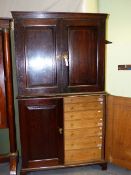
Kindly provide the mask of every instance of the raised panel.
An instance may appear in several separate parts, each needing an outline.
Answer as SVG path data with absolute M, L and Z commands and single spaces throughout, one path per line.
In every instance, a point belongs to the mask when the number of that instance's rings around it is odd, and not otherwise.
M 69 60 L 69 86 L 76 86 L 89 85 L 93 85 L 97 83 L 97 28 L 91 27 L 86 27 L 82 26 L 84 27 L 69 27 L 68 30 L 68 34 Z
M 27 83 L 26 88 L 36 88 L 44 86 L 45 87 L 52 86 L 57 86 L 57 81 L 56 66 L 57 68 L 55 57 L 55 50 L 56 46 L 55 45 L 56 43 L 55 32 L 56 34 L 55 27 L 41 27 L 35 26 L 33 27 L 28 27 L 24 29 L 25 31 L 25 46 L 26 66 L 26 70 L 27 74 L 26 81 Z
M 7 127 L 7 120 L 6 116 L 7 118 L 6 109 L 6 96 L 5 92 L 6 94 L 5 89 L 5 75 L 4 70 L 3 55 L 4 57 L 3 52 L 3 42 L 2 31 L 0 31 L 0 128 L 4 128 Z
M 99 21 L 95 20 L 89 21 L 91 20 L 75 20 L 71 19 L 73 20 L 66 20 L 62 23 L 64 23 L 63 40 L 64 44 L 63 45 L 64 49 L 68 54 L 68 64 L 66 59 L 65 58 L 64 71 L 63 70 L 64 77 L 64 81 L 67 87 L 64 89 L 68 92 L 77 92 L 104 91 L 104 57 L 105 39 L 104 22 L 99 20 Z
M 54 165 L 62 163 L 63 159 L 63 138 L 61 134 L 60 136 L 59 129 L 59 128 L 63 128 L 62 109 L 63 108 L 60 108 L 62 104 L 62 100 L 60 99 L 43 99 L 45 100 L 40 99 L 37 99 L 33 100 L 21 100 L 19 101 L 20 113 L 20 122 L 21 140 L 22 148 L 23 166 L 26 168 L 29 162 L 30 166 L 35 163 L 36 160 L 40 162 L 44 162 L 42 166 Z
M 60 55 L 60 41 L 59 24 L 57 20 L 53 19 L 48 20 L 39 19 L 35 21 L 35 20 L 28 19 L 28 20 L 15 21 L 15 46 L 16 60 L 17 72 L 18 92 L 19 96 L 38 96 L 36 95 L 42 96 L 45 94 L 60 92 L 61 92 L 61 85 L 60 87 L 61 76 L 60 71 L 61 73 L 61 61 L 57 59 L 58 55 Z

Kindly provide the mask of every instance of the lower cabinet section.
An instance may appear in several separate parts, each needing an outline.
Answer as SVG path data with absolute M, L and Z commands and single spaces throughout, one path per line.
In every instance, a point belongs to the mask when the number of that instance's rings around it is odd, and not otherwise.
M 87 96 L 74 96 L 53 98 L 27 99 L 20 99 L 19 102 L 20 133 L 21 137 L 22 155 L 22 171 L 29 170 L 37 169 L 41 167 L 49 168 L 54 167 L 63 166 L 68 166 L 72 165 L 100 163 L 104 162 L 104 155 L 105 115 L 105 95 L 89 95 Z

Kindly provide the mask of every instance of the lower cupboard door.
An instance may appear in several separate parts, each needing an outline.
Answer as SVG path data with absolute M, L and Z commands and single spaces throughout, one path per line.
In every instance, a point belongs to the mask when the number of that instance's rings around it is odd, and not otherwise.
M 54 165 L 63 164 L 64 159 L 63 132 L 63 103 L 62 99 L 29 99 L 27 100 L 19 100 L 19 106 L 20 128 L 21 144 L 22 150 L 22 167 L 24 168 L 29 167 L 27 168 L 50 166 Z

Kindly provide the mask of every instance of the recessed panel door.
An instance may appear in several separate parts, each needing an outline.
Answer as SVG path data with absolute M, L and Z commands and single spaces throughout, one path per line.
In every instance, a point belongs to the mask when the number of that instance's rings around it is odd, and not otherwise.
M 76 92 L 95 91 L 100 91 L 104 90 L 104 45 L 105 47 L 104 40 L 104 23 L 100 21 L 99 22 L 95 21 L 81 20 L 83 21 L 77 20 L 68 20 L 63 22 L 64 23 L 63 36 L 64 40 L 63 49 L 63 55 L 64 73 L 63 73 L 65 78 L 64 78 L 66 86 L 66 91 L 69 92 Z
M 22 149 L 23 167 L 28 167 L 33 168 L 34 166 L 37 167 L 48 166 L 62 164 L 63 162 L 63 154 L 64 150 L 63 145 L 63 110 L 62 106 L 63 102 L 62 99 L 32 99 L 28 100 L 21 100 L 19 101 L 20 121 L 20 129 L 21 141 Z
M 16 59 L 18 83 L 18 87 L 19 95 L 22 96 L 34 96 L 38 95 L 41 96 L 44 94 L 52 93 L 56 93 L 61 91 L 60 88 L 61 74 L 58 73 L 61 72 L 61 61 L 57 58 L 59 54 L 59 43 L 60 45 L 59 38 L 59 25 L 57 21 L 58 20 L 39 20 L 41 19 L 33 21 L 34 20 L 24 20 L 20 22 L 16 22 L 15 25 L 15 35 L 16 55 Z

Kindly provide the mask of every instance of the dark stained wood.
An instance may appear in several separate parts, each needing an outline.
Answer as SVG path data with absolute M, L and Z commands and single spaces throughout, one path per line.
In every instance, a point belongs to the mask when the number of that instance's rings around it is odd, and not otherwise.
M 68 13 L 64 12 L 66 13 L 62 12 L 52 12 L 36 11 L 12 11 L 12 15 L 15 20 L 18 19 L 33 19 L 31 18 L 38 19 L 49 18 L 50 20 L 50 18 L 54 19 L 52 18 L 56 19 L 56 18 L 58 19 L 65 18 L 63 19 L 68 18 L 74 18 L 79 19 L 84 18 L 82 19 L 88 18 L 92 19 L 90 20 L 95 19 L 101 19 L 105 20 L 105 19 L 107 16 L 107 14 L 101 13 L 70 13 L 66 12 Z
M 4 61 L 5 67 L 6 83 L 6 90 L 7 98 L 6 96 L 7 102 L 7 111 L 8 125 L 9 129 L 10 145 L 10 149 L 11 153 L 17 152 L 16 151 L 16 144 L 15 127 L 15 117 L 14 108 L 13 91 L 13 87 L 12 74 L 12 70 L 10 50 L 10 37 L 9 30 L 7 29 L 5 29 L 3 34 L 4 36 Z
M 9 18 L 0 18 L 0 26 L 1 30 L 5 28 L 8 28 L 9 30 L 10 24 L 11 19 Z
M 106 15 L 86 14 L 68 14 L 60 13 L 58 18 L 51 17 L 55 14 L 53 13 L 41 13 L 37 13 L 33 15 L 33 13 L 23 12 L 23 18 L 21 13 L 13 12 L 14 21 L 15 27 L 15 47 L 16 61 L 17 71 L 18 91 L 18 95 L 22 97 L 25 96 L 42 96 L 46 95 L 59 93 L 64 92 L 93 92 L 104 91 L 104 68 L 105 64 L 104 60 L 105 48 L 105 23 Z M 64 59 L 64 55 L 68 56 L 67 60 Z M 32 14 L 32 17 L 27 16 Z M 63 19 L 58 19 L 61 17 Z
M 4 52 L 3 41 L 4 43 L 3 30 L 5 28 L 9 28 L 9 19 L 5 18 L 0 18 L 0 128 L 7 128 L 7 118 L 6 103 L 6 96 L 5 83 L 5 79 L 4 64 Z
M 64 74 L 63 80 L 66 81 L 65 86 L 65 90 L 68 92 L 81 92 L 94 91 L 92 92 L 99 91 L 104 91 L 104 78 L 105 80 L 104 73 L 104 55 L 105 49 L 104 51 L 105 43 L 104 45 L 105 37 L 105 23 L 101 20 L 93 19 L 91 20 L 87 18 L 87 19 L 83 20 L 73 19 L 68 20 L 64 20 L 63 29 L 63 50 L 67 51 L 68 55 L 68 66 L 64 65 L 65 69 L 63 71 L 63 76 Z
M 107 14 L 76 13 L 55 13 L 33 12 L 12 12 L 14 20 L 15 49 L 15 53 L 17 73 L 19 107 L 20 130 L 22 151 L 22 168 L 21 173 L 23 175 L 32 170 L 57 168 L 66 167 L 64 164 L 64 146 L 63 142 L 64 138 L 63 133 L 63 98 L 62 94 L 71 94 L 75 95 L 78 93 L 103 93 L 104 87 L 105 51 L 105 23 Z M 103 166 L 105 170 L 104 151 L 104 138 L 101 154 L 101 160 L 97 163 Z M 103 126 L 103 132 L 106 130 Z M 69 165 L 73 167 L 77 165 Z M 94 160 L 93 164 L 96 163 Z
M 24 21 L 15 23 L 15 34 L 16 56 L 17 74 L 18 86 L 19 96 L 35 96 L 40 95 L 44 93 L 57 93 L 61 91 L 60 89 L 61 73 L 60 75 L 61 69 L 60 63 L 61 65 L 61 63 L 59 59 L 56 58 L 60 55 L 59 51 L 60 47 L 58 46 L 60 45 L 59 40 L 60 36 L 59 35 L 59 25 L 57 21 L 58 20 L 39 20 L 35 21 L 31 20 L 24 20 Z
M 42 167 L 38 169 L 39 168 L 33 168 L 25 169 L 27 168 L 21 169 L 23 170 L 19 173 L 22 175 L 24 175 L 28 174 L 28 172 L 42 171 L 47 170 L 59 169 L 66 168 L 71 168 L 78 167 L 87 166 L 96 165 L 100 165 L 102 170 L 106 170 L 107 166 L 107 162 L 103 161 L 98 161 L 96 162 L 85 163 L 77 164 L 63 165 L 52 166 L 48 167 Z
M 5 154 L 1 155 L 0 153 L 0 163 L 7 162 L 9 162 L 9 158 L 10 160 L 9 154 Z
M 24 168 L 30 167 L 58 165 L 63 163 L 63 150 L 64 152 L 63 143 L 63 132 L 61 135 L 59 132 L 59 128 L 63 128 L 63 109 L 62 105 L 63 105 L 62 99 L 30 99 L 26 100 L 19 100 L 20 123 L 21 140 L 22 148 L 22 157 L 23 161 L 22 163 Z
M 10 173 L 16 174 L 17 155 L 16 150 L 16 145 L 15 126 L 14 105 L 13 98 L 13 87 L 11 63 L 11 59 L 10 42 L 10 30 L 9 32 L 10 24 L 11 20 L 9 19 L 0 18 L 0 29 L 1 27 L 0 34 L 0 112 L 2 107 L 2 113 L 0 113 L 1 114 L 3 124 L 2 126 L 3 128 L 8 127 L 9 129 L 10 150 L 10 152 L 7 157 L 7 155 L 1 155 L 0 159 L 1 163 L 3 161 L 9 161 L 10 163 Z
M 5 78 L 4 67 L 3 58 L 4 60 L 3 49 L 3 32 L 1 29 L 0 34 L 0 128 L 6 128 L 7 126 L 7 121 L 6 106 L 6 99 L 5 84 Z

